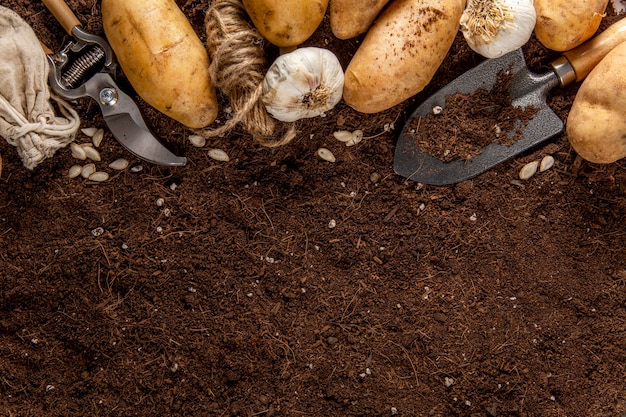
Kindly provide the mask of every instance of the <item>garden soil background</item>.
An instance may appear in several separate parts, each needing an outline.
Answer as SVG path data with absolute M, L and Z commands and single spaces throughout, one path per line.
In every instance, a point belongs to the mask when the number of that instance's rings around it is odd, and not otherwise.
M 106 131 L 98 167 L 112 174 L 105 184 L 67 178 L 68 169 L 77 162 L 65 148 L 31 172 L 24 168 L 15 150 L 2 139 L 0 147 L 4 165 L 0 181 L 0 416 L 469 416 L 626 416 L 626 162 L 595 166 L 576 157 L 565 134 L 474 179 L 452 186 L 434 187 L 408 181 L 392 172 L 392 161 L 397 132 L 420 101 L 480 61 L 459 36 L 431 83 L 422 93 L 387 111 L 371 115 L 359 114 L 342 102 L 324 117 L 300 121 L 295 141 L 272 150 L 258 145 L 242 127 L 197 149 L 187 140 L 191 132 L 148 106 L 130 90 L 122 72 L 118 82 L 135 97 L 149 125 L 175 152 L 189 158 L 187 167 L 169 168 L 143 163 L 131 155 Z M 5 0 L 1 3 L 20 14 L 48 46 L 57 51 L 68 37 L 40 2 Z M 327 16 L 307 45 L 332 49 L 345 68 L 363 37 L 345 41 L 332 37 Z M 99 2 L 72 0 L 68 2 L 88 31 L 102 34 Z M 523 48 L 530 68 L 541 73 L 556 54 L 541 47 L 534 38 Z M 176 1 L 203 41 L 206 1 Z M 579 84 L 552 91 L 548 103 L 565 121 Z M 105 127 L 98 106 L 88 98 L 74 103 L 85 127 Z M 524 182 L 516 178 L 521 167 L 546 155 L 555 157 L 555 167 Z M 333 137 L 333 131 L 362 129 L 367 137 L 355 147 L 347 147 Z M 106 165 L 121 156 L 143 170 L 113 173 Z M 209 159 L 208 148 L 221 148 L 231 156 L 228 163 Z M 328 147 L 338 159 L 333 164 L 314 155 L 319 147 Z M 228 99 L 221 94 L 218 127 L 227 119 Z M 601 28 L 616 20 L 611 9 Z M 267 44 L 268 58 L 277 53 Z M 90 140 L 80 133 L 77 143 Z

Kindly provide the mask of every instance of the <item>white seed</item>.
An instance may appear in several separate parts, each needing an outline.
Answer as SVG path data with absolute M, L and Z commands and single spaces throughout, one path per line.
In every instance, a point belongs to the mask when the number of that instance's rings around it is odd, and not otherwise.
M 541 160 L 539 171 L 543 172 L 553 167 L 555 161 L 553 157 L 549 155 L 547 155 Z
M 74 178 L 78 177 L 81 173 L 82 171 L 82 167 L 79 165 L 74 165 L 69 169 L 68 174 L 69 178 Z
M 164 198 L 159 198 L 156 200 L 156 204 L 158 207 L 162 207 L 165 203 L 165 202 Z
M 101 182 L 105 181 L 109 179 L 109 177 L 108 173 L 102 171 L 98 171 L 93 173 L 89 176 L 89 180 L 95 181 L 97 182 Z
M 129 161 L 123 158 L 119 158 L 109 164 L 109 168 L 116 170 L 121 171 L 125 169 L 129 166 Z
M 341 130 L 333 132 L 333 136 L 338 140 L 341 142 L 346 142 L 350 141 L 353 137 L 353 133 L 349 131 L 345 130 Z
M 326 148 L 319 148 L 316 153 L 322 159 L 329 162 L 336 162 L 336 159 L 332 152 Z
M 188 138 L 192 145 L 196 147 L 204 147 L 206 144 L 206 138 L 200 135 L 192 135 Z
M 95 127 L 87 127 L 89 128 L 85 128 L 81 129 L 82 133 L 89 137 L 93 137 L 97 131 L 99 129 Z
M 95 164 L 91 163 L 89 163 L 82 167 L 81 174 L 83 178 L 89 178 L 96 170 Z
M 87 157 L 83 147 L 73 142 L 70 145 L 71 152 L 73 157 L 80 160 L 85 160 Z
M 363 138 L 363 131 L 361 130 L 355 130 L 352 135 L 352 138 L 348 141 L 346 142 L 346 146 L 353 146 L 359 143 Z
M 96 148 L 100 146 L 103 140 L 104 136 L 104 130 L 102 129 L 97 129 L 95 133 L 93 134 L 92 141 L 93 144 Z
M 219 161 L 228 162 L 230 159 L 227 153 L 224 151 L 220 149 L 210 149 L 208 153 L 209 157 L 215 160 Z
M 134 166 L 130 168 L 130 171 L 134 173 L 138 173 L 142 171 L 143 170 L 143 166 L 140 164 L 136 165 L 134 165 Z
M 94 161 L 101 161 L 101 157 L 99 153 L 96 149 L 91 146 L 85 146 L 83 149 L 87 158 Z
M 523 166 L 519 173 L 519 178 L 523 180 L 527 180 L 531 178 L 537 171 L 539 165 L 539 161 L 533 161 Z
M 433 114 L 436 115 L 441 114 L 443 110 L 444 109 L 440 106 L 434 106 L 432 109 Z

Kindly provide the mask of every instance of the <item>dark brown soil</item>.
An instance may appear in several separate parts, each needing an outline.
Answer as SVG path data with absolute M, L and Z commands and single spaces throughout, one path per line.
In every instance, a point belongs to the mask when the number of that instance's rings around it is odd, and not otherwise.
M 122 156 L 143 167 L 141 172 L 123 171 L 101 185 L 67 177 L 67 171 L 75 162 L 66 148 L 30 172 L 24 168 L 13 147 L 0 140 L 4 165 L 0 182 L 0 416 L 392 416 L 551 417 L 626 416 L 626 228 L 626 164 L 594 165 L 577 158 L 563 133 L 544 146 L 501 165 L 475 179 L 452 186 L 434 187 L 406 181 L 391 170 L 396 133 L 420 101 L 480 61 L 459 38 L 427 89 L 393 109 L 374 115 L 358 114 L 342 102 L 325 116 L 300 123 L 297 140 L 273 150 L 256 145 L 242 128 L 199 149 L 188 143 L 189 131 L 137 100 L 151 128 L 190 162 L 185 168 L 166 168 L 139 162 L 106 132 L 100 167 Z M 5 0 L 1 3 L 22 15 L 50 48 L 57 50 L 67 37 L 40 2 Z M 346 67 L 360 40 L 340 41 L 332 37 L 327 18 L 307 44 L 330 48 Z M 69 0 L 69 4 L 89 32 L 101 33 L 99 1 Z M 554 155 L 556 166 L 523 182 L 516 178 L 521 167 L 548 154 Z M 579 85 L 553 91 L 549 104 L 564 121 Z M 540 72 L 554 55 L 532 40 L 524 49 L 529 67 Z M 203 40 L 204 1 L 177 1 Z M 98 107 L 85 98 L 75 103 L 85 126 L 104 126 Z M 348 148 L 331 135 L 337 129 L 362 129 L 367 139 Z M 216 162 L 207 156 L 208 147 L 220 147 L 230 155 L 230 163 Z M 336 155 L 337 163 L 322 162 L 314 153 L 324 145 Z

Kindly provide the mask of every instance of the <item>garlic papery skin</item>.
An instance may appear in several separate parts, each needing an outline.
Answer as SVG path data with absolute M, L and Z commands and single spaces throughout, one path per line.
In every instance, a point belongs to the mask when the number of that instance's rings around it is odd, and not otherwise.
M 331 109 L 342 99 L 344 80 L 344 73 L 340 63 L 335 54 L 325 48 L 306 47 L 297 49 L 278 57 L 268 70 L 263 83 L 263 95 L 262 100 L 268 112 L 276 119 L 286 122 L 293 122 L 300 119 L 319 116 Z
M 465 39 L 472 50 L 487 58 L 496 58 L 519 48 L 528 42 L 533 32 L 536 21 L 536 13 L 533 0 L 469 0 L 460 20 L 460 27 Z

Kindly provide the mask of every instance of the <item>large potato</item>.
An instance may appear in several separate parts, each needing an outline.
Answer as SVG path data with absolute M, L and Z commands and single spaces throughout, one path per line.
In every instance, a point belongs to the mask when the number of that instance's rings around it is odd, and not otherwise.
M 557 51 L 567 51 L 581 44 L 596 32 L 600 24 L 609 0 L 534 0 L 537 17 L 535 28 L 535 34 L 537 38 L 545 47 Z
M 368 30 L 379 13 L 382 9 L 390 0 L 330 0 L 330 23 L 333 34 L 339 39 L 349 39 L 364 33 Z
M 244 7 L 255 26 L 266 39 L 273 44 L 280 47 L 292 47 L 300 45 L 312 35 L 320 24 L 328 6 L 329 0 L 243 0 Z
M 594 163 L 612 163 L 626 156 L 626 42 L 623 42 L 608 53 L 590 73 L 579 88 L 567 119 L 566 130 L 569 141 L 575 151 L 583 158 Z
M 131 84 L 139 95 L 149 104 L 166 115 L 191 128 L 200 128 L 211 124 L 217 116 L 217 102 L 215 89 L 210 80 L 208 53 L 183 13 L 178 7 L 174 0 L 102 0 L 102 15 L 104 29 L 109 42 L 116 55 L 120 65 Z
M 345 102 L 359 112 L 374 113 L 388 109 L 418 93 L 429 83 L 445 57 L 459 29 L 461 16 L 465 6 L 465 0 L 394 0 L 373 24 L 345 71 L 344 98 Z

